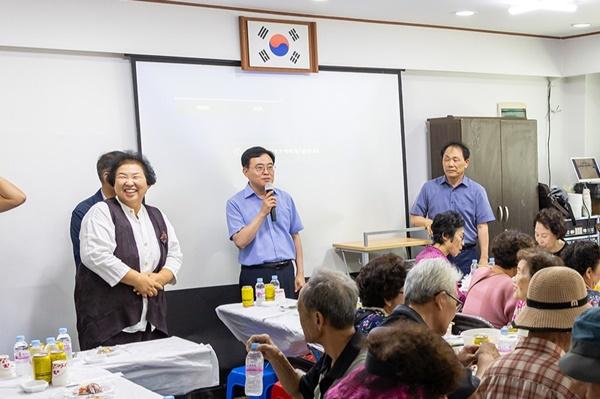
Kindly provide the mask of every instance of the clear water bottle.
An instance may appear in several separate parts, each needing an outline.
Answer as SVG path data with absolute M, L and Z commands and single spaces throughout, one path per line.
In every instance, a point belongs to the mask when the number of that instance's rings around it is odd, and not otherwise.
M 261 396 L 263 392 L 263 377 L 264 361 L 262 353 L 257 350 L 259 345 L 258 343 L 251 343 L 251 350 L 247 353 L 245 369 L 246 373 L 245 388 L 245 396 Z
M 262 304 L 265 300 L 265 285 L 263 281 L 263 278 L 257 278 L 257 282 L 255 286 L 256 303 L 258 305 Z
M 284 302 L 285 298 L 285 294 L 283 289 L 282 289 L 277 275 L 272 275 L 272 279 L 270 283 L 271 284 L 273 285 L 274 289 L 274 298 L 275 302 L 280 303 L 280 304 Z
M 30 375 L 31 373 L 30 363 L 31 357 L 27 343 L 24 336 L 21 335 L 16 337 L 16 342 L 14 346 L 14 358 L 17 376 L 21 376 Z
M 470 267 L 470 274 L 473 275 L 478 267 L 478 263 L 477 259 L 472 259 L 472 261 Z
M 67 328 L 59 328 L 58 331 L 58 335 L 56 339 L 57 342 L 61 342 L 63 346 L 63 350 L 64 350 L 67 356 L 68 360 L 72 360 L 72 343 L 70 335 L 68 333 Z
M 272 279 L 270 283 L 273 285 L 275 290 L 276 290 L 280 288 L 280 283 L 277 275 L 272 275 Z
M 495 265 L 495 261 L 494 257 L 490 257 L 488 262 L 489 266 L 493 266 Z
M 510 336 L 508 326 L 501 327 L 500 333 L 501 333 L 498 344 L 498 351 L 501 353 L 509 353 L 513 351 L 516 345 L 517 339 L 516 335 L 511 335 Z

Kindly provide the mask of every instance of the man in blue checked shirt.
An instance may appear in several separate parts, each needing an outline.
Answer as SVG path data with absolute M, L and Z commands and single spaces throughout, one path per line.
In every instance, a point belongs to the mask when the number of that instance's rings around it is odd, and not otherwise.
M 431 225 L 435 216 L 440 213 L 451 210 L 459 213 L 465 221 L 464 232 L 464 246 L 459 256 L 447 258 L 453 263 L 465 274 L 469 274 L 471 259 L 479 259 L 479 265 L 487 265 L 489 241 L 488 223 L 496 220 L 488 200 L 485 188 L 465 175 L 465 171 L 469 165 L 470 151 L 466 145 L 458 142 L 452 142 L 445 145 L 441 152 L 444 175 L 431 180 L 425 183 L 410 211 L 412 225 L 426 228 L 431 235 Z
M 287 297 L 293 298 L 305 283 L 302 246 L 299 233 L 303 226 L 292 197 L 286 192 L 280 189 L 266 190 L 267 184 L 273 185 L 275 173 L 275 157 L 272 152 L 262 147 L 251 147 L 241 155 L 242 172 L 249 179 L 246 187 L 227 201 L 226 212 L 229 237 L 239 249 L 239 260 L 241 267 L 239 282 L 240 287 L 248 285 L 254 286 L 258 277 L 262 277 L 265 283 L 271 282 L 271 275 L 277 275 L 280 283 Z M 274 219 L 272 208 L 276 211 Z

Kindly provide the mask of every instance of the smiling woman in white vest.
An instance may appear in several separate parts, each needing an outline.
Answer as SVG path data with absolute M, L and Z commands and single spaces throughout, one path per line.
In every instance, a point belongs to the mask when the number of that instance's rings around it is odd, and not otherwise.
M 151 340 L 167 337 L 165 284 L 174 284 L 182 262 L 181 249 L 173 228 L 166 216 L 159 209 L 142 203 L 147 190 L 156 183 L 156 175 L 149 162 L 138 153 L 127 152 L 117 160 L 109 172 L 108 181 L 115 188 L 116 197 L 108 199 L 93 206 L 83 219 L 80 235 L 81 264 L 76 273 L 75 302 L 80 346 L 82 350 L 104 346 Z

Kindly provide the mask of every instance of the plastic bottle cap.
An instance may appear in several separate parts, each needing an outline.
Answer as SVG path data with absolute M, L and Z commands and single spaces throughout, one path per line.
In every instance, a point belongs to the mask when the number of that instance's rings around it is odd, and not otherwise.
M 472 264 L 477 264 L 477 260 L 476 259 L 472 259 L 472 263 L 471 261 Z
M 271 280 L 277 280 L 278 278 L 278 276 L 277 275 L 273 275 L 271 278 L 273 279 Z
M 255 342 L 251 344 L 251 350 L 256 351 L 258 348 L 259 344 Z
M 508 328 L 505 326 L 501 328 L 500 333 L 503 335 L 507 335 L 508 333 Z
M 39 340 L 35 339 L 37 340 L 32 340 L 31 345 L 34 346 L 40 346 L 41 344 L 40 340 Z
M 59 328 L 58 330 L 59 334 L 66 334 L 67 332 L 67 328 Z
M 24 339 L 26 338 L 22 335 L 18 335 L 20 336 L 16 336 L 16 341 L 19 342 L 26 340 Z
M 168 395 L 170 396 L 164 396 L 164 399 L 174 399 L 174 396 Z
M 55 342 L 56 342 L 54 337 L 49 337 L 47 338 L 46 339 L 46 344 L 55 344 Z
M 259 282 L 263 282 L 263 278 L 257 278 L 257 284 Z

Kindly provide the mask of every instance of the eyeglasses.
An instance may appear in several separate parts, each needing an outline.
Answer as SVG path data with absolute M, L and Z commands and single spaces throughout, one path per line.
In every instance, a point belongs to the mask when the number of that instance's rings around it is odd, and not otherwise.
M 456 302 L 457 307 L 463 305 L 463 302 L 459 299 L 446 291 L 440 291 L 443 292 L 452 299 Z
M 261 174 L 264 173 L 265 169 L 268 173 L 272 173 L 274 171 L 275 167 L 274 165 L 270 164 L 266 165 L 266 166 L 262 164 L 257 164 L 259 165 L 255 165 L 254 169 L 257 173 Z

